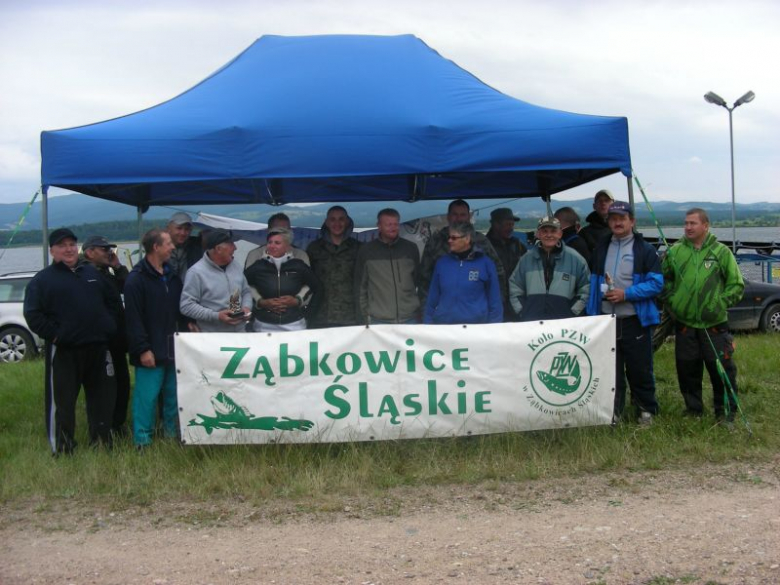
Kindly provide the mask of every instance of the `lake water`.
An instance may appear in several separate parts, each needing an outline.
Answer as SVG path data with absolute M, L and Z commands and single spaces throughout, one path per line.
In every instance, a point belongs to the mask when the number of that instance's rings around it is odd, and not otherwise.
M 43 255 L 41 246 L 27 247 L 13 248 L 5 250 L 0 249 L 0 274 L 15 272 L 40 270 L 43 266 Z M 134 264 L 138 258 L 137 252 L 138 244 L 134 242 L 120 243 L 120 257 L 124 263 L 128 255 L 132 254 L 130 264 Z M 239 240 L 235 256 L 235 260 L 243 264 L 249 251 L 257 245 Z
M 22 271 L 33 271 L 41 269 L 43 265 L 42 248 L 39 246 L 8 249 L 4 251 L 0 250 L 0 274 Z M 780 227 L 761 227 L 759 228 L 737 228 L 737 239 L 746 242 L 780 242 Z M 242 264 L 248 253 L 256 245 L 246 242 L 238 241 L 235 259 Z M 712 232 L 720 239 L 731 241 L 732 228 L 712 228 Z M 678 238 L 683 235 L 683 229 L 676 227 L 664 228 L 665 237 Z M 639 230 L 645 235 L 651 237 L 658 237 L 658 231 L 654 228 L 643 228 Z M 128 251 L 135 251 L 138 245 L 134 243 L 119 244 Z M 133 255 L 133 264 L 137 257 Z

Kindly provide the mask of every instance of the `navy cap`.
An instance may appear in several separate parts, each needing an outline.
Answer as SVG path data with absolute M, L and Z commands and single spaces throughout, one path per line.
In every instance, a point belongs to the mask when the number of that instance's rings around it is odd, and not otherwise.
M 63 240 L 67 238 L 71 238 L 77 241 L 75 234 L 68 228 L 59 228 L 52 231 L 49 235 L 49 247 L 53 246 L 59 243 Z
M 205 246 L 207 250 L 213 249 L 219 244 L 233 241 L 232 232 L 219 229 L 208 231 L 204 237 Z
M 108 248 L 115 248 L 118 246 L 109 242 L 106 237 L 99 235 L 93 235 L 86 239 L 86 240 L 82 246 L 82 249 L 87 249 L 95 247 Z
M 609 205 L 608 214 L 617 214 L 624 215 L 633 216 L 633 211 L 629 203 L 624 201 L 616 201 Z

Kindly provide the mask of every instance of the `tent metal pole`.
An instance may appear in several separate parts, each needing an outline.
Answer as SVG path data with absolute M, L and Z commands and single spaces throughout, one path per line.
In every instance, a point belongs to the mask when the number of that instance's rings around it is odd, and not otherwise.
M 628 191 L 629 203 L 632 209 L 634 209 L 634 193 L 633 188 L 632 177 L 630 176 L 628 177 L 627 178 L 627 183 Z
M 43 184 L 41 189 L 42 193 L 41 205 L 42 213 L 42 250 L 43 260 L 42 265 L 44 269 L 49 265 L 48 239 L 48 186 Z
M 137 208 L 137 219 L 138 241 L 138 248 L 139 260 L 143 256 L 142 247 L 142 243 L 143 235 L 142 231 L 143 227 L 143 211 L 142 206 L 139 205 Z

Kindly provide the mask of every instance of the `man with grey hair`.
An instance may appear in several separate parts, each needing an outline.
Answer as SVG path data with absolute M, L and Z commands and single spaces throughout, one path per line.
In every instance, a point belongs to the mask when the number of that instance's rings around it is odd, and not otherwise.
M 473 242 L 475 231 L 472 223 L 460 222 L 449 226 L 449 242 L 450 252 L 439 259 L 435 267 L 425 309 L 423 322 L 435 324 L 465 324 L 498 323 L 503 320 L 502 301 L 495 263 Z
M 469 203 L 462 199 L 455 199 L 448 206 L 447 219 L 448 225 L 432 235 L 425 245 L 420 264 L 420 273 L 421 297 L 426 297 L 435 266 L 438 259 L 449 252 L 449 227 L 455 223 L 472 221 Z M 506 295 L 506 284 L 507 274 L 503 264 L 495 249 L 485 235 L 475 232 L 474 243 L 479 246 L 490 259 L 495 263 L 503 296 Z
M 166 228 L 175 247 L 169 259 L 169 265 L 182 281 L 186 278 L 187 270 L 202 258 L 203 252 L 201 237 L 191 235 L 193 228 L 192 218 L 186 212 L 176 212 L 171 217 Z
M 187 272 L 181 297 L 180 308 L 182 314 L 195 320 L 197 330 L 208 332 L 239 332 L 245 330 L 246 323 L 251 314 L 252 296 L 242 269 L 233 259 L 236 248 L 231 233 L 223 230 L 212 230 L 207 233 L 204 239 L 206 248 L 203 258 L 190 268 Z
M 585 241 L 589 250 L 592 252 L 600 240 L 610 237 L 611 231 L 607 222 L 608 212 L 609 206 L 615 201 L 614 197 L 608 189 L 601 189 L 594 195 L 593 206 L 594 211 L 589 214 L 585 220 L 589 223 L 580 230 L 579 234 Z
M 280 228 L 288 230 L 293 233 L 289 216 L 284 213 L 281 212 L 273 214 L 268 220 L 267 225 L 267 233 L 276 228 Z M 252 264 L 265 257 L 267 252 L 266 244 L 253 249 L 248 254 L 245 260 L 244 269 L 249 268 Z M 290 248 L 290 252 L 294 258 L 298 258 L 308 265 L 310 265 L 310 261 L 307 252 L 291 244 Z
M 521 259 L 509 280 L 510 301 L 515 312 L 522 321 L 533 321 L 576 317 L 583 313 L 588 298 L 590 287 L 589 283 L 590 273 L 584 259 L 561 242 L 562 235 L 560 222 L 553 217 L 545 216 L 539 220 L 536 236 L 537 242 Z

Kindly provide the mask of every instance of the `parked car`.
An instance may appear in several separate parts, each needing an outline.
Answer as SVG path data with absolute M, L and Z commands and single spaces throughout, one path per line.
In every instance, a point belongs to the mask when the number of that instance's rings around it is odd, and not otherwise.
M 20 272 L 0 275 L 0 362 L 11 363 L 22 361 L 33 357 L 38 354 L 43 344 L 39 337 L 30 331 L 23 315 L 23 303 L 26 286 L 35 274 L 35 272 Z
M 758 329 L 762 331 L 780 333 L 780 284 L 757 282 L 745 279 L 745 289 L 742 300 L 735 306 L 730 308 L 728 312 L 728 319 L 729 327 L 733 330 L 751 330 Z

